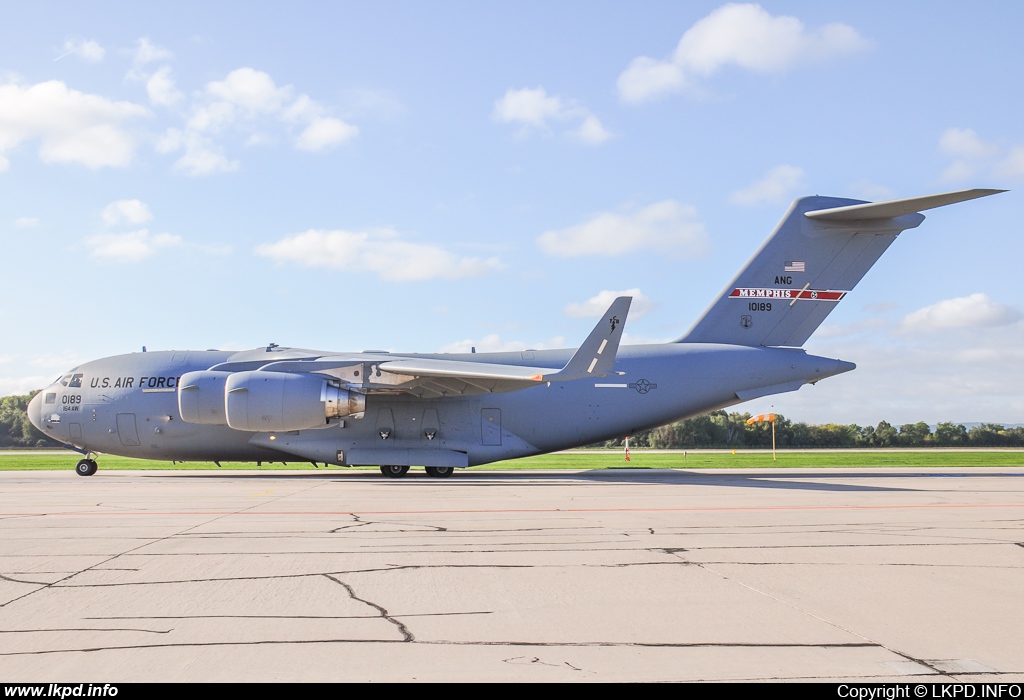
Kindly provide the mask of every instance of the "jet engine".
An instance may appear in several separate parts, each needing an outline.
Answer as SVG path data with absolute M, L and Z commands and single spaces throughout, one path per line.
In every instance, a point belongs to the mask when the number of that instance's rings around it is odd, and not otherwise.
M 225 425 L 227 421 L 225 415 L 225 384 L 230 372 L 196 371 L 183 374 L 178 382 L 178 403 L 180 416 L 186 423 L 213 425 Z
M 365 395 L 360 392 L 344 389 L 336 382 L 317 375 L 266 371 L 249 371 L 229 374 L 223 392 L 227 424 L 235 430 L 250 431 L 289 431 L 315 428 L 325 425 L 329 419 L 365 412 Z

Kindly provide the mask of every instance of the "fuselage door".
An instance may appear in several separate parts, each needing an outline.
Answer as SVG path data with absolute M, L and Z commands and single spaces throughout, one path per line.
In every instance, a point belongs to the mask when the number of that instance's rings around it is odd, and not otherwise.
M 499 446 L 502 444 L 501 437 L 501 413 L 500 409 L 492 408 L 481 409 L 481 434 L 482 444 L 486 446 Z
M 116 421 L 119 439 L 123 446 L 140 446 L 136 425 L 136 416 L 132 413 L 118 413 L 116 416 Z

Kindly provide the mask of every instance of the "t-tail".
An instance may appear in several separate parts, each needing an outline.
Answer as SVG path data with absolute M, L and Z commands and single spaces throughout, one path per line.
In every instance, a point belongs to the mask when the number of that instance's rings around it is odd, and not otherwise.
M 675 342 L 714 343 L 754 346 L 802 346 L 835 307 L 855 286 L 902 231 L 919 226 L 925 217 L 920 211 L 1003 192 L 995 189 L 973 189 L 876 203 L 829 197 L 813 196 L 797 199 L 767 240 L 686 334 Z

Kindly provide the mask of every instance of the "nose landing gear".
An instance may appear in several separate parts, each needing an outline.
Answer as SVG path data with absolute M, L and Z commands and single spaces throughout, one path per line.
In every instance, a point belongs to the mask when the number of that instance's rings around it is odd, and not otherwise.
M 98 468 L 98 466 L 95 460 L 90 458 L 85 458 L 78 462 L 75 468 L 76 473 L 80 476 L 91 476 L 95 474 Z

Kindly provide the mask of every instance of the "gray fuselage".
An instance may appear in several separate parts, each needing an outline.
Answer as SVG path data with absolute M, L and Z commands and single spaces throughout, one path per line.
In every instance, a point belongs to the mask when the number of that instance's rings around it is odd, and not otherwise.
M 262 350 L 238 353 L 222 351 L 148 352 L 111 357 L 83 364 L 36 396 L 29 405 L 29 420 L 48 436 L 83 451 L 152 459 L 187 461 L 313 461 L 340 464 L 392 464 L 468 466 L 565 449 L 611 439 L 762 396 L 787 391 L 854 368 L 852 363 L 810 355 L 801 349 L 755 347 L 689 343 L 621 347 L 614 365 L 615 375 L 545 383 L 514 391 L 425 398 L 400 393 L 368 395 L 362 416 L 330 421 L 315 429 L 274 433 L 235 430 L 227 425 L 204 425 L 185 422 L 179 413 L 178 380 L 184 374 L 227 362 L 259 360 Z M 388 354 L 388 358 L 433 358 L 512 365 L 562 367 L 574 350 L 542 351 L 456 355 Z M 279 348 L 296 356 L 318 357 L 328 354 Z

